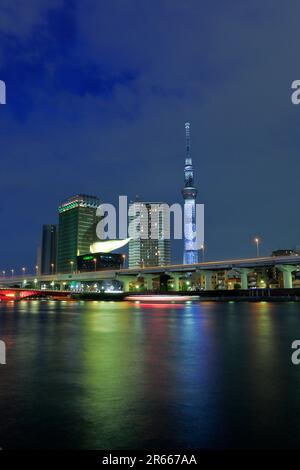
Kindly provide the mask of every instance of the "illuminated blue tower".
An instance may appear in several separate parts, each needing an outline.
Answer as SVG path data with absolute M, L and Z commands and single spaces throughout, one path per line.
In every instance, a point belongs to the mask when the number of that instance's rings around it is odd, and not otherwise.
M 184 186 L 182 193 L 185 201 L 184 204 L 184 247 L 183 264 L 190 264 L 197 263 L 198 259 L 196 221 L 196 201 L 197 191 L 194 185 L 194 170 L 192 164 L 192 160 L 190 152 L 190 122 L 185 123 L 186 145 L 186 154 L 184 172 Z

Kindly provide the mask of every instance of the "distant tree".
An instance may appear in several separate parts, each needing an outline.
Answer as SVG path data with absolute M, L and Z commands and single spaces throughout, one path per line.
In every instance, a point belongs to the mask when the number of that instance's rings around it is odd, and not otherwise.
M 240 289 L 241 287 L 242 286 L 238 283 L 235 283 L 234 285 L 234 289 Z

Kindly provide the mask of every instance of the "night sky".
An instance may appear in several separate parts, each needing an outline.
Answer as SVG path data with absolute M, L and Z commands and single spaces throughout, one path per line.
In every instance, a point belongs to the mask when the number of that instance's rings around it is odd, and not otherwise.
M 0 77 L 7 85 L 7 104 L 0 106 L 1 178 L 0 188 L 1 194 L 0 269 L 19 268 L 24 265 L 32 269 L 35 264 L 42 224 L 57 222 L 57 207 L 60 201 L 78 192 L 98 195 L 103 202 L 116 202 L 118 195 L 139 196 L 145 200 L 182 202 L 184 151 L 184 121 L 191 121 L 191 140 L 198 200 L 205 204 L 205 236 L 209 260 L 256 255 L 252 239 L 256 233 L 262 237 L 261 253 L 268 255 L 273 249 L 293 247 L 300 243 L 299 177 L 300 165 L 300 107 L 291 103 L 291 82 L 300 78 L 300 2 L 296 0 L 138 0 L 67 0 L 0 0 Z M 173 261 L 182 261 L 182 245 L 177 243 L 173 251 Z

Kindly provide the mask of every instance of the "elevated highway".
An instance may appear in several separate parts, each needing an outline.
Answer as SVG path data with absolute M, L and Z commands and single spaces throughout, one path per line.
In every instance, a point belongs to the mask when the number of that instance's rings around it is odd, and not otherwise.
M 52 285 L 59 286 L 60 290 L 65 290 L 65 286 L 73 282 L 89 282 L 93 283 L 103 280 L 120 280 L 124 286 L 124 290 L 128 291 L 129 282 L 133 281 L 141 277 L 146 279 L 150 282 L 154 278 L 165 274 L 170 276 L 174 280 L 175 290 L 179 290 L 178 283 L 180 277 L 188 274 L 205 275 L 205 289 L 211 289 L 211 276 L 213 272 L 236 270 L 240 273 L 242 288 L 247 290 L 248 286 L 247 276 L 249 272 L 259 268 L 268 268 L 275 267 L 282 273 L 284 288 L 292 288 L 292 273 L 300 270 L 300 256 L 293 255 L 291 256 L 246 258 L 215 261 L 210 261 L 189 265 L 181 264 L 177 264 L 162 266 L 129 268 L 117 270 L 106 270 L 87 272 L 77 272 L 61 274 L 47 275 L 27 275 L 0 278 L 0 286 L 21 287 L 28 285 L 39 288 L 43 283 L 49 287 Z

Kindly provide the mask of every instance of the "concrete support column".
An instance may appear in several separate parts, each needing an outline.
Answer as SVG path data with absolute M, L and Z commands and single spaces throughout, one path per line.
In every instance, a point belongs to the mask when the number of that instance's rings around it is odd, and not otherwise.
M 126 276 L 118 276 L 118 280 L 122 282 L 123 286 L 123 291 L 125 292 L 129 292 L 129 285 L 132 280 L 133 280 L 132 277 Z
M 296 270 L 295 266 L 287 265 L 279 265 L 275 267 L 283 273 L 283 282 L 284 288 L 291 288 L 293 287 L 292 282 L 292 272 Z
M 202 272 L 200 270 L 196 270 L 192 275 L 192 279 L 197 288 L 200 288 L 201 284 L 201 278 Z
M 213 289 L 212 282 L 212 276 L 213 272 L 211 271 L 206 271 L 206 270 L 204 271 L 205 277 L 205 290 L 211 290 Z
M 283 280 L 284 288 L 292 288 L 292 276 L 291 272 L 287 271 L 283 271 Z
M 250 269 L 244 268 L 240 268 L 239 270 L 241 278 L 241 289 L 248 289 L 248 275 L 251 271 Z
M 152 280 L 152 275 L 148 275 L 150 274 L 146 275 L 143 275 L 143 277 L 144 289 L 150 291 L 153 289 Z
M 174 285 L 174 289 L 176 292 L 180 291 L 179 281 L 180 279 L 180 275 L 175 273 L 171 273 L 172 279 L 173 279 L 172 282 Z

